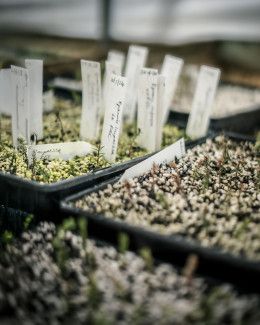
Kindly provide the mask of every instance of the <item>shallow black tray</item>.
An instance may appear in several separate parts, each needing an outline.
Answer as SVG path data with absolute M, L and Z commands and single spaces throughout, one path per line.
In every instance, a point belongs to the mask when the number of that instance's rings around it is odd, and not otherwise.
M 218 118 L 210 118 L 210 124 L 209 128 L 215 132 L 220 131 L 224 131 L 240 133 L 245 135 L 250 134 L 255 134 L 255 132 L 260 130 L 260 104 L 247 109 L 247 111 L 234 114 L 226 117 Z M 189 114 L 175 111 L 171 111 L 169 115 L 169 123 L 174 121 L 180 125 L 185 127 L 188 121 Z
M 38 182 L 19 177 L 18 176 L 0 172 L 0 205 L 31 213 L 45 216 L 49 213 L 58 213 L 59 209 L 59 200 L 64 197 L 81 190 L 85 189 L 119 174 L 126 169 L 148 157 L 151 155 L 146 155 L 134 159 L 92 172 L 88 173 L 84 175 L 61 181 L 50 184 L 42 184 Z
M 69 179 L 49 184 L 42 184 L 38 182 L 19 177 L 15 175 L 0 172 L 0 204 L 8 207 L 26 212 L 44 216 L 49 213 L 59 213 L 59 201 L 63 198 L 67 196 L 93 186 L 105 180 L 110 179 L 118 175 L 135 164 L 147 158 L 153 154 L 149 154 L 121 163 L 116 164 L 112 166 Z M 187 142 L 188 146 L 193 145 L 194 141 Z M 174 124 L 179 127 L 178 123 Z
M 260 103 L 247 108 L 245 111 L 244 111 L 228 115 L 228 116 L 217 118 L 210 118 L 210 124 L 209 128 L 214 131 L 223 131 L 234 132 L 244 134 L 253 134 L 260 129 Z M 173 110 L 170 111 L 169 120 L 171 122 L 175 121 L 184 127 L 185 127 L 188 121 L 189 114 Z M 255 87 L 251 87 L 243 85 L 232 83 L 223 82 L 222 85 L 228 85 L 239 86 L 250 89 L 256 89 Z
M 251 291 L 260 291 L 260 262 L 255 262 L 227 253 L 222 252 L 220 249 L 203 247 L 198 243 L 189 241 L 183 237 L 177 235 L 171 236 L 162 235 L 152 231 L 120 221 L 114 220 L 103 215 L 99 214 L 92 214 L 77 208 L 71 207 L 70 202 L 78 200 L 83 196 L 96 192 L 117 181 L 120 177 L 118 176 L 113 179 L 106 181 L 99 185 L 93 187 L 62 200 L 60 206 L 64 215 L 77 217 L 84 216 L 88 219 L 88 225 L 89 233 L 94 236 L 110 242 L 116 244 L 119 233 L 127 233 L 130 239 L 130 249 L 137 250 L 145 246 L 150 247 L 155 257 L 161 260 L 172 263 L 176 265 L 183 265 L 190 254 L 196 254 L 199 258 L 199 263 L 198 272 L 204 275 L 213 277 L 236 284 Z M 246 137 L 232 133 L 225 134 L 235 140 L 240 141 L 245 140 L 252 141 L 252 137 Z M 200 140 L 190 146 L 197 144 L 201 144 L 204 140 Z
M 137 158 L 105 168 L 80 176 L 50 184 L 43 184 L 5 173 L 0 172 L 0 205 L 1 205 L 26 212 L 44 216 L 46 218 L 47 213 L 59 213 L 59 201 L 63 198 L 74 193 L 93 186 L 107 179 L 109 179 L 119 174 L 128 168 L 150 156 L 152 154 L 148 154 Z M 73 97 L 73 91 L 61 89 L 58 90 L 61 98 L 69 98 Z M 176 127 L 185 128 L 186 125 L 179 121 L 172 121 L 172 124 L 176 125 Z M 191 144 L 195 141 L 189 141 Z

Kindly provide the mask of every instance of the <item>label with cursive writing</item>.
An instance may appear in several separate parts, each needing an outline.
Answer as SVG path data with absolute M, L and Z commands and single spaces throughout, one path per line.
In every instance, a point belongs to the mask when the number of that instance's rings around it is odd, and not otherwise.
M 126 91 L 127 87 L 126 78 L 121 76 L 111 75 L 109 79 L 108 86 L 108 94 L 105 109 L 104 121 L 103 125 L 101 141 L 101 147 L 105 158 L 110 162 L 115 162 L 117 150 L 122 120 L 122 114 L 125 101 Z
M 30 91 L 29 82 L 29 75 L 28 70 L 20 67 L 11 66 L 11 80 L 12 102 L 12 128 L 13 144 L 16 148 L 18 138 L 21 138 L 27 142 L 25 143 L 30 143 L 30 131 L 29 122 L 30 118 L 29 95 L 29 89 Z
M 30 119 L 30 135 L 35 135 L 38 139 L 42 139 L 43 135 L 43 60 L 37 60 L 25 59 L 25 66 L 28 71 L 30 83 L 29 84 L 30 89 L 29 93 Z
M 31 145 L 27 146 L 27 153 L 29 164 L 31 164 L 34 158 L 37 160 L 44 160 L 42 159 L 50 160 L 57 159 L 68 160 L 73 158 L 77 156 L 79 157 L 83 157 L 91 153 L 95 148 L 89 143 L 82 141 L 78 141 L 76 142 L 71 142 L 57 143 L 47 144 Z
M 163 116 L 163 125 L 167 122 L 172 102 L 177 86 L 177 85 L 179 78 L 183 65 L 183 60 L 180 58 L 175 57 L 171 55 L 166 55 L 163 62 L 161 73 L 165 78 L 165 102 Z
M 156 150 L 157 109 L 158 104 L 157 99 L 158 76 L 158 72 L 156 69 L 142 68 L 140 72 L 138 83 L 138 102 L 137 125 L 139 133 L 138 138 L 138 142 L 140 146 L 146 149 L 150 152 L 152 152 Z
M 101 76 L 100 63 L 92 61 L 81 60 L 82 87 L 82 110 L 80 130 L 80 134 L 81 138 L 89 141 L 94 140 L 98 137 L 99 131 L 100 116 L 102 103 L 101 88 Z
M 220 77 L 220 69 L 206 66 L 201 66 L 200 70 L 197 84 L 194 96 L 186 130 L 187 135 L 191 138 L 194 139 L 205 136 L 208 130 L 210 119 L 210 115 L 219 81 Z
M 141 176 L 146 173 L 150 171 L 154 163 L 155 164 L 159 165 L 161 164 L 168 163 L 172 161 L 176 158 L 180 158 L 185 155 L 185 143 L 183 138 L 181 138 L 181 139 L 157 153 L 143 161 L 126 170 L 122 176 L 121 175 L 120 181 L 128 180 L 137 177 Z
M 148 48 L 146 47 L 131 45 L 129 48 L 127 57 L 125 73 L 128 83 L 125 105 L 124 110 L 124 117 L 127 122 L 133 122 L 135 117 L 136 112 L 137 92 L 137 87 L 140 69 L 145 66 L 148 54 Z

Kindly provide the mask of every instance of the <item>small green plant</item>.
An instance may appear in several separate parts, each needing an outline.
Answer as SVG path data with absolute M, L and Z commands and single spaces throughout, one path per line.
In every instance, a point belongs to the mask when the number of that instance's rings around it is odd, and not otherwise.
M 5 244 L 10 244 L 13 240 L 14 237 L 12 232 L 7 230 L 5 230 L 2 235 L 2 242 Z
M 228 148 L 228 144 L 226 140 L 223 146 L 223 160 L 224 164 L 227 164 L 230 159 L 229 149 Z
M 123 233 L 119 233 L 118 238 L 118 248 L 119 252 L 123 254 L 128 250 L 129 246 L 129 238 L 127 234 Z
M 95 167 L 99 167 L 100 161 L 102 158 L 103 160 L 103 155 L 102 151 L 103 147 L 102 148 L 101 143 L 99 140 L 95 149 L 96 165 Z
M 27 215 L 24 221 L 23 226 L 24 226 L 24 230 L 28 230 L 34 218 L 35 217 L 31 214 Z
M 160 203 L 160 204 L 163 209 L 167 209 L 169 208 L 169 204 L 166 198 L 165 193 L 161 192 L 163 193 L 159 192 L 157 192 L 156 191 L 155 196 L 156 201 Z
M 182 273 L 186 278 L 188 283 L 191 283 L 194 276 L 194 274 L 198 266 L 199 262 L 198 256 L 194 254 L 192 254 L 188 256 L 186 260 L 185 265 L 183 269 Z
M 63 272 L 65 268 L 66 262 L 68 258 L 69 254 L 68 248 L 65 243 L 64 240 L 65 235 L 66 231 L 72 230 L 71 231 L 76 229 L 76 224 L 74 219 L 73 218 L 69 218 L 65 220 L 64 221 L 60 227 L 58 227 L 58 230 L 55 237 L 53 241 L 53 245 L 57 264 L 61 270 Z
M 29 166 L 28 158 L 27 153 L 27 149 L 25 140 L 22 138 L 18 138 L 17 143 L 18 141 L 17 148 L 18 152 L 22 155 L 23 159 L 27 166 Z
M 71 231 L 75 230 L 76 228 L 76 223 L 74 218 L 72 217 L 65 219 L 62 224 L 61 227 L 61 229 L 65 232 L 70 230 Z
M 16 155 L 16 151 L 12 151 L 11 154 L 11 158 L 10 163 L 9 170 L 11 174 L 16 174 L 17 169 L 17 165 L 16 163 L 17 159 Z
M 82 238 L 82 240 L 83 248 L 85 249 L 86 247 L 88 235 L 88 230 L 87 228 L 88 226 L 86 218 L 82 217 L 78 220 L 78 226 L 80 234 Z
M 141 248 L 139 252 L 140 256 L 144 259 L 146 266 L 148 270 L 152 271 L 154 264 L 153 256 L 152 255 L 151 249 L 147 247 L 142 247 L 144 248 Z
M 65 139 L 65 134 L 66 134 L 64 129 L 62 120 L 60 116 L 60 112 L 58 111 L 55 112 L 56 117 L 56 121 L 58 124 L 60 128 L 61 134 L 61 139 L 64 143 Z
M 89 276 L 89 286 L 87 292 L 88 301 L 90 306 L 94 309 L 98 307 L 102 300 L 102 293 L 98 288 L 94 275 L 91 273 Z
M 205 174 L 204 172 L 202 182 L 204 189 L 204 190 L 208 189 L 210 184 L 210 172 L 209 159 L 206 155 L 204 158 L 204 162 Z

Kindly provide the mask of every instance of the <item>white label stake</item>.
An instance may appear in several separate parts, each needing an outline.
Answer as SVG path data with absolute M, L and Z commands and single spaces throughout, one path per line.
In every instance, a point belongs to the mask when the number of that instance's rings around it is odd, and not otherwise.
M 124 109 L 124 115 L 125 119 L 129 122 L 133 122 L 135 117 L 136 110 L 137 92 L 137 86 L 140 69 L 145 66 L 148 54 L 148 48 L 146 47 L 137 46 L 131 45 L 129 48 L 127 58 L 125 75 L 128 81 L 128 89 L 126 97 L 126 101 Z
M 138 137 L 138 142 L 140 146 L 146 149 L 150 152 L 156 151 L 157 120 L 157 108 L 158 104 L 157 99 L 158 75 L 158 71 L 155 69 L 142 68 L 140 72 L 138 83 L 138 107 L 137 126 L 140 133 Z
M 30 87 L 30 135 L 36 135 L 37 139 L 43 139 L 43 60 L 33 60 L 25 59 L 25 66 L 29 73 Z
M 1 69 L 0 72 L 0 113 L 2 113 L 6 115 L 11 116 L 12 112 L 11 113 L 12 108 L 12 104 L 11 97 L 12 99 L 11 86 L 11 69 Z
M 110 162 L 115 162 L 117 150 L 122 120 L 122 116 L 123 108 L 125 101 L 126 91 L 127 87 L 126 78 L 119 76 L 111 75 L 109 80 L 108 87 L 108 95 L 105 108 L 105 113 L 101 141 L 101 147 L 105 158 Z
M 81 60 L 82 86 L 82 110 L 80 130 L 80 135 L 82 139 L 90 140 L 94 140 L 97 138 L 99 131 L 100 115 L 102 102 L 101 89 L 101 78 L 100 63 L 92 61 Z
M 157 100 L 157 118 L 156 137 L 156 150 L 160 150 L 162 142 L 163 128 L 164 125 L 163 116 L 165 101 L 165 77 L 161 75 L 158 76 L 158 81 Z
M 121 75 L 124 66 L 125 58 L 125 54 L 123 52 L 115 50 L 111 50 L 108 52 L 107 61 L 113 64 L 118 66 L 119 68 L 119 72 L 121 72 L 117 75 Z
M 201 66 L 200 70 L 197 84 L 192 104 L 191 113 L 190 113 L 186 130 L 187 135 L 193 139 L 205 136 L 207 132 L 209 125 L 211 109 L 212 107 L 220 77 L 220 71 L 218 68 L 214 68 L 206 66 Z
M 55 103 L 55 98 L 54 93 L 52 89 L 48 90 L 43 93 L 43 111 L 46 112 L 50 112 L 54 109 Z
M 27 153 L 29 164 L 33 163 L 33 158 L 40 160 L 44 159 L 49 160 L 57 159 L 68 160 L 73 158 L 76 156 L 83 157 L 91 153 L 95 149 L 92 145 L 86 142 L 82 141 L 78 141 L 76 142 L 71 142 L 59 143 L 47 144 L 31 145 L 27 146 Z
M 176 89 L 179 78 L 183 65 L 183 60 L 180 58 L 175 57 L 170 55 L 166 55 L 163 62 L 161 73 L 165 78 L 165 103 L 163 115 L 163 122 L 164 124 L 168 121 L 169 112 Z
M 155 164 L 159 165 L 164 163 L 168 163 L 172 161 L 176 158 L 180 158 L 185 155 L 185 143 L 183 138 L 173 144 L 169 146 L 152 156 L 145 160 L 126 170 L 122 176 L 121 175 L 120 181 L 128 180 L 134 178 L 134 177 L 138 177 L 150 171 L 153 165 L 154 164 Z
M 105 106 L 105 104 L 107 100 L 107 91 L 110 78 L 112 75 L 116 75 L 120 76 L 121 74 L 120 67 L 117 65 L 113 63 L 106 61 L 105 64 L 105 70 L 103 84 L 103 109 Z
M 13 96 L 12 105 L 12 126 L 13 144 L 16 148 L 18 138 L 22 138 L 28 143 L 30 143 L 29 122 L 30 111 L 29 106 L 29 74 L 27 69 L 22 68 L 14 66 L 11 66 L 11 80 L 12 88 L 11 86 Z

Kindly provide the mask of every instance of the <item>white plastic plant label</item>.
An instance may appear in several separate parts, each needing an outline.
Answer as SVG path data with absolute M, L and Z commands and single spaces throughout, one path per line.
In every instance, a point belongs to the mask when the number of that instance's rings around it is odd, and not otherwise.
M 148 150 L 148 152 L 152 152 L 156 150 L 157 121 L 157 108 L 158 104 L 157 99 L 158 75 L 158 70 L 155 69 L 141 68 L 138 83 L 138 105 L 137 122 L 137 126 L 139 133 L 138 138 L 138 142 L 140 146 Z
M 127 82 L 125 77 L 111 75 L 109 79 L 108 88 L 108 95 L 105 108 L 105 113 L 103 126 L 101 140 L 101 144 L 102 152 L 105 158 L 110 162 L 114 162 L 116 158 L 117 149 L 121 126 L 123 109 L 125 101 L 126 92 L 127 86 Z
M 112 63 L 108 61 L 106 61 L 105 64 L 105 70 L 103 84 L 103 108 L 105 107 L 105 103 L 107 99 L 107 91 L 109 82 L 111 75 L 116 75 L 120 76 L 121 74 L 120 67 L 114 63 Z
M 25 66 L 28 71 L 30 83 L 29 82 L 30 90 L 30 105 L 29 103 L 30 109 L 30 135 L 35 135 L 37 139 L 42 139 L 43 135 L 43 60 L 35 60 L 25 59 Z
M 72 91 L 81 92 L 82 90 L 82 81 L 78 80 L 71 79 L 67 78 L 59 77 L 55 77 L 48 85 L 54 88 L 58 88 L 67 90 Z
M 180 58 L 175 57 L 170 55 L 166 55 L 163 62 L 161 73 L 165 78 L 165 103 L 163 115 L 163 121 L 164 125 L 167 122 L 172 102 L 177 86 L 177 85 L 179 78 L 183 65 L 183 60 Z
M 12 102 L 11 97 L 12 99 L 11 86 L 11 69 L 1 69 L 0 72 L 0 113 L 4 114 L 8 116 L 11 116 L 12 112 L 11 113 L 12 106 Z
M 29 100 L 30 98 L 29 93 L 30 89 L 29 82 L 29 74 L 28 70 L 20 67 L 11 66 L 11 77 L 12 103 L 12 128 L 13 144 L 16 148 L 19 137 L 20 138 L 27 142 L 25 143 L 30 143 L 30 124 L 29 126 L 30 114 Z
M 118 66 L 119 68 L 120 73 L 117 75 L 121 75 L 122 73 L 125 61 L 125 54 L 123 52 L 115 50 L 111 50 L 108 52 L 107 61 L 113 64 Z
M 58 159 L 67 160 L 71 159 L 77 156 L 79 157 L 83 157 L 93 152 L 94 148 L 91 144 L 83 141 L 79 141 L 75 142 L 71 142 L 57 143 L 47 144 L 31 145 L 27 146 L 27 155 L 29 164 L 32 164 L 33 159 L 40 160 L 44 160 L 42 159 L 49 160 Z
M 81 60 L 82 88 L 82 110 L 80 130 L 80 134 L 81 138 L 85 140 L 92 141 L 98 137 L 99 131 L 100 116 L 102 103 L 101 86 L 101 76 L 100 63 L 92 61 Z
M 157 118 L 156 137 L 156 150 L 160 150 L 162 142 L 163 128 L 164 125 L 163 116 L 165 101 L 165 78 L 163 75 L 159 75 L 158 78 L 157 98 Z
M 55 105 L 55 98 L 54 93 L 52 89 L 48 90 L 43 93 L 43 111 L 45 112 L 49 112 L 53 110 Z
M 140 176 L 150 171 L 153 165 L 154 164 L 161 165 L 159 164 L 169 163 L 175 159 L 175 158 L 179 159 L 185 155 L 185 143 L 183 138 L 181 138 L 181 139 L 157 153 L 143 161 L 126 170 L 122 176 L 121 175 L 120 181 L 123 181 L 135 178 Z
M 129 48 L 126 63 L 125 76 L 128 82 L 128 88 L 127 92 L 125 105 L 124 110 L 124 117 L 127 122 L 133 122 L 135 117 L 136 112 L 137 90 L 138 79 L 141 68 L 145 66 L 148 54 L 148 48 L 146 47 L 131 45 Z
M 211 111 L 213 104 L 220 77 L 220 69 L 206 66 L 201 66 L 200 70 L 197 84 L 194 96 L 186 130 L 187 135 L 191 138 L 194 139 L 205 136 L 207 133 L 209 125 Z

